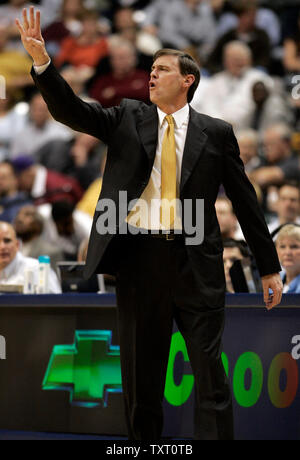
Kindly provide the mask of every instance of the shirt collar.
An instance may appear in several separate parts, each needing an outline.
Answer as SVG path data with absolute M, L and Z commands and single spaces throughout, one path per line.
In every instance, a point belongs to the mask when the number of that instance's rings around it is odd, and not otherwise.
M 174 119 L 175 128 L 181 128 L 184 123 L 188 122 L 189 114 L 189 104 L 187 103 L 186 105 L 174 113 L 172 115 Z M 166 115 L 162 110 L 157 107 L 158 114 L 159 118 L 159 127 L 162 128 Z

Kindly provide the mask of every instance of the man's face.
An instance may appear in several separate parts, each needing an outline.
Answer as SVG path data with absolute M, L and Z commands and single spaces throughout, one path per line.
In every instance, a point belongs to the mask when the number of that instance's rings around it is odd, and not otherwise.
M 224 267 L 226 282 L 229 283 L 231 282 L 230 271 L 230 270 L 233 265 L 235 261 L 244 259 L 239 248 L 238 247 L 234 247 L 230 248 L 229 247 L 225 247 L 224 249 L 223 256 Z
M 30 193 L 32 189 L 36 175 L 36 170 L 34 166 L 31 166 L 26 169 L 19 174 L 18 179 L 19 189 L 28 193 Z
M 30 116 L 33 121 L 38 128 L 42 128 L 47 121 L 49 120 L 50 116 L 46 103 L 40 95 L 36 95 L 32 100 L 30 104 Z
M 72 215 L 71 216 L 67 216 L 63 219 L 61 219 L 55 222 L 58 234 L 61 236 L 70 237 L 74 232 L 74 223 Z
M 300 209 L 300 194 L 299 190 L 295 187 L 285 186 L 280 189 L 277 207 L 277 210 L 279 217 L 287 222 L 293 222 L 296 218 L 299 213 Z
M 129 74 L 135 67 L 136 63 L 136 59 L 134 51 L 125 46 L 121 47 L 112 49 L 110 55 L 110 60 L 111 64 L 114 74 L 119 76 L 123 76 Z
M 30 232 L 33 232 L 35 229 L 35 220 L 36 210 L 34 206 L 23 206 L 19 211 L 17 215 L 15 220 L 14 225 L 17 235 L 21 236 Z
M 0 269 L 2 270 L 10 264 L 14 259 L 16 255 L 19 248 L 19 244 L 13 229 L 9 226 L 11 225 L 1 224 L 0 229 Z
M 243 138 L 238 141 L 239 146 L 240 150 L 240 155 L 242 160 L 245 165 L 253 158 L 257 155 L 257 147 L 255 141 L 252 140 L 247 138 Z
M 285 152 L 285 145 L 279 134 L 277 132 L 270 129 L 265 132 L 264 136 L 263 143 L 266 159 L 267 157 L 268 162 L 272 164 L 277 162 L 284 158 Z
M 16 177 L 12 168 L 9 164 L 3 163 L 4 164 L 0 164 L 0 197 L 4 197 L 9 195 L 9 194 L 17 192 L 18 186 L 18 182 Z
M 179 64 L 178 56 L 165 55 L 158 58 L 156 60 L 153 64 L 151 73 L 149 86 L 150 88 L 150 101 L 160 107 L 160 106 L 172 104 L 182 94 L 184 94 L 184 82 L 186 77 L 181 74 Z
M 236 222 L 237 224 L 236 218 L 233 212 L 230 204 L 226 201 L 221 200 L 217 200 L 216 203 L 215 208 L 216 206 L 216 212 L 221 232 L 221 233 L 224 237 L 228 237 L 232 235 L 232 233 L 234 233 L 236 229 Z
M 248 67 L 249 67 L 250 63 L 248 56 L 242 51 L 237 49 L 227 49 L 224 54 L 224 64 L 225 70 L 233 76 L 239 78 Z

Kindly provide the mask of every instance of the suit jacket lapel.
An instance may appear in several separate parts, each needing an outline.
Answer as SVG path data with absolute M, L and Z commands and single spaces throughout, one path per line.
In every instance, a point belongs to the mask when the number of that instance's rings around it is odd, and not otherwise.
M 203 151 L 203 149 L 207 140 L 207 136 L 204 131 L 205 129 L 205 124 L 201 115 L 190 107 L 190 119 L 188 127 L 182 163 L 180 187 L 180 195 L 184 187 L 195 166 Z M 156 105 L 151 105 L 140 112 L 137 123 L 137 129 L 143 146 L 146 152 L 148 159 L 150 168 L 152 169 L 155 157 L 158 139 L 158 115 Z
M 207 140 L 207 136 L 204 131 L 205 129 L 205 125 L 202 116 L 197 112 L 190 107 L 190 119 L 188 127 L 185 145 L 182 162 L 181 176 L 180 187 L 180 194 L 181 194 L 186 183 L 203 151 L 205 145 Z
M 147 110 L 141 111 L 137 124 L 137 129 L 143 146 L 146 152 L 149 161 L 149 165 L 152 167 L 154 162 L 156 151 L 157 144 L 158 140 L 158 116 L 157 109 L 155 105 L 150 106 L 145 109 Z

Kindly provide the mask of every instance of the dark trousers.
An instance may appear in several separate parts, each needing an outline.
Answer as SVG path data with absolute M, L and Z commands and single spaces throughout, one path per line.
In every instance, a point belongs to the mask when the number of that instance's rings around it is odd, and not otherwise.
M 201 306 L 201 296 L 190 265 L 182 237 L 169 242 L 149 235 L 128 236 L 122 237 L 120 248 L 120 265 L 117 275 L 117 294 L 123 390 L 129 439 L 142 441 L 157 440 L 161 438 L 163 427 L 163 416 L 162 403 L 164 395 L 165 381 L 174 318 L 185 340 L 195 380 L 195 439 L 212 440 L 233 440 L 233 425 L 231 392 L 221 359 L 221 340 L 224 327 L 224 305 L 209 309 Z

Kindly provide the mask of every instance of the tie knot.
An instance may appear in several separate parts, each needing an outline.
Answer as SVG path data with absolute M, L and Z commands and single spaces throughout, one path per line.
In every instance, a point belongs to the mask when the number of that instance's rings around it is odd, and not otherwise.
M 174 120 L 172 115 L 167 115 L 165 118 L 168 124 L 170 125 L 174 125 Z

